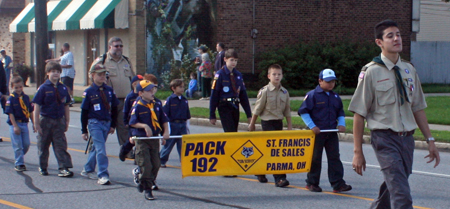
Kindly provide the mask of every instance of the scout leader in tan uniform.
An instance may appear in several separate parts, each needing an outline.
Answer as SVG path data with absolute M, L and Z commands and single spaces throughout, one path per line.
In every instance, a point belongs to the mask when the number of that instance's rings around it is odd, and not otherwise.
M 290 100 L 288 91 L 283 87 L 281 85 L 281 81 L 283 77 L 281 65 L 276 64 L 269 66 L 268 72 L 269 84 L 265 86 L 259 91 L 253 112 L 253 115 L 249 125 L 249 131 L 255 131 L 255 123 L 259 115 L 261 118 L 261 124 L 263 131 L 268 131 L 283 130 L 283 118 L 286 117 L 288 128 L 288 130 L 292 130 L 292 126 L 290 110 Z M 274 174 L 275 186 L 278 187 L 285 187 L 289 185 L 289 182 L 286 178 L 286 174 Z M 259 182 L 264 183 L 268 181 L 265 175 L 256 175 Z
M 103 64 L 109 72 L 109 77 L 107 83 L 107 85 L 113 88 L 119 101 L 118 109 L 117 128 L 116 126 L 118 140 L 120 145 L 124 144 L 128 140 L 129 136 L 128 128 L 124 125 L 123 120 L 123 112 L 124 100 L 131 89 L 131 79 L 135 74 L 132 68 L 131 69 L 131 64 L 128 58 L 122 55 L 123 49 L 123 45 L 122 40 L 118 37 L 112 37 L 108 42 L 109 48 L 108 52 L 95 60 L 91 66 L 91 71 L 97 63 Z
M 412 199 L 408 179 L 412 171 L 414 144 L 413 132 L 418 126 L 429 143 L 429 163 L 436 159 L 434 167 L 438 165 L 440 161 L 439 153 L 435 146 L 434 141 L 429 129 L 426 115 L 424 111 L 426 104 L 420 81 L 415 69 L 410 63 L 402 61 L 398 53 L 402 51 L 402 40 L 397 24 L 391 20 L 386 20 L 379 23 L 375 26 L 376 43 L 382 51 L 380 56 L 374 58 L 372 62 L 364 66 L 359 76 L 359 81 L 348 109 L 354 113 L 354 149 L 353 168 L 360 176 L 365 169 L 366 163 L 362 148 L 362 136 L 364 128 L 364 118 L 367 122 L 367 126 L 371 131 L 371 142 L 382 171 L 384 177 L 384 181 L 380 188 L 379 197 L 372 203 L 371 208 L 412 208 Z

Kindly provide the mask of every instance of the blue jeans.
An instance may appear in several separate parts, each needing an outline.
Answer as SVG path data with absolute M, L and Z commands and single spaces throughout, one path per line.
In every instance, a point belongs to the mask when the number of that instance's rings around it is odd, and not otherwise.
M 14 150 L 15 158 L 15 166 L 24 165 L 24 155 L 28 152 L 30 144 L 29 132 L 28 127 L 28 123 L 17 123 L 20 129 L 20 134 L 18 135 L 17 136 L 14 132 L 14 126 L 10 125 L 10 131 L 12 146 Z
M 87 162 L 84 167 L 85 171 L 89 173 L 90 172 L 94 172 L 96 164 L 98 164 L 98 169 L 99 169 L 97 174 L 99 178 L 104 177 L 109 177 L 108 168 L 108 158 L 106 153 L 106 149 L 105 145 L 107 138 L 108 133 L 110 129 L 110 121 L 103 121 L 95 119 L 89 119 L 88 124 L 88 129 L 91 139 L 93 142 L 92 150 L 90 151 Z
M 181 148 L 182 142 L 180 138 L 176 139 L 168 139 L 165 144 L 162 148 L 160 153 L 161 163 L 162 164 L 166 164 L 166 163 L 169 159 L 170 154 L 175 144 L 177 144 L 177 150 L 180 157 L 181 155 Z M 180 135 L 187 134 L 186 122 L 179 123 L 171 122 L 170 123 L 170 135 Z M 181 161 L 181 156 L 180 159 Z
M 195 91 L 192 91 L 189 89 L 185 91 L 186 97 L 188 98 L 192 98 L 194 93 L 197 91 L 193 90 Z

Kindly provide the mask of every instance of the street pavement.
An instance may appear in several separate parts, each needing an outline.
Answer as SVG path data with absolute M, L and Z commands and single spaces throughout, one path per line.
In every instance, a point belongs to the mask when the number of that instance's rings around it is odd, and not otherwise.
M 49 176 L 40 176 L 38 172 L 38 164 L 36 142 L 36 137 L 35 133 L 30 133 L 32 144 L 28 153 L 25 157 L 25 161 L 28 171 L 22 172 L 13 171 L 14 157 L 9 137 L 9 133 L 5 115 L 0 115 L 0 135 L 4 140 L 0 145 L 0 208 L 85 208 L 89 209 L 100 208 L 217 208 L 368 208 L 370 203 L 377 195 L 378 189 L 383 180 L 380 170 L 372 149 L 370 145 L 363 145 L 367 163 L 367 168 L 363 176 L 359 176 L 351 170 L 351 164 L 353 153 L 353 143 L 340 142 L 340 150 L 345 172 L 344 179 L 353 186 L 353 190 L 342 194 L 333 193 L 327 179 L 327 165 L 325 153 L 323 157 L 322 176 L 320 185 L 325 191 L 321 193 L 313 193 L 304 189 L 306 173 L 288 174 L 288 179 L 292 184 L 287 188 L 276 188 L 273 183 L 273 178 L 268 174 L 269 183 L 265 184 L 258 183 L 254 176 L 240 176 L 236 178 L 214 177 L 193 177 L 181 178 L 180 164 L 177 152 L 173 150 L 168 163 L 169 168 L 161 168 L 157 180 L 160 190 L 153 193 L 158 200 L 152 201 L 145 200 L 143 194 L 138 193 L 133 182 L 131 171 L 135 166 L 132 160 L 122 162 L 117 158 L 119 148 L 116 135 L 110 135 L 106 147 L 109 158 L 109 171 L 112 184 L 106 186 L 98 185 L 95 180 L 87 179 L 79 175 L 87 158 L 84 153 L 86 142 L 81 139 L 80 114 L 76 112 L 71 112 L 71 120 L 67 136 L 69 150 L 74 166 L 72 170 L 76 175 L 72 178 L 65 178 L 57 177 L 57 164 L 52 150 L 49 160 Z M 449 182 L 450 178 L 450 153 L 441 151 L 441 163 L 437 168 L 433 168 L 433 164 L 427 164 L 424 158 L 427 154 L 427 150 L 416 150 L 414 166 L 410 181 L 414 205 L 418 208 L 450 208 L 450 203 L 448 199 L 450 192 Z M 191 126 L 191 133 L 220 133 L 224 131 L 219 127 L 213 127 Z

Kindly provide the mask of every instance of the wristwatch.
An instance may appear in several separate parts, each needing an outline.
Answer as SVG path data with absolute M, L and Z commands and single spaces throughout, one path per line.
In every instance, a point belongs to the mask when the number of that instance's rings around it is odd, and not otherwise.
M 432 137 L 428 138 L 427 137 L 426 142 L 429 143 L 430 141 L 434 141 L 436 140 Z

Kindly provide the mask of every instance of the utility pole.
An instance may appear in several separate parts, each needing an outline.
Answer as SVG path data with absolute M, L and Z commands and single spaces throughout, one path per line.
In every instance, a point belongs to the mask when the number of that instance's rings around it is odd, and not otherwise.
M 38 88 L 45 80 L 45 64 L 46 66 L 45 60 L 47 59 L 49 51 L 48 48 L 48 39 L 47 8 L 47 0 L 35 0 L 35 34 L 36 56 L 36 87 Z

